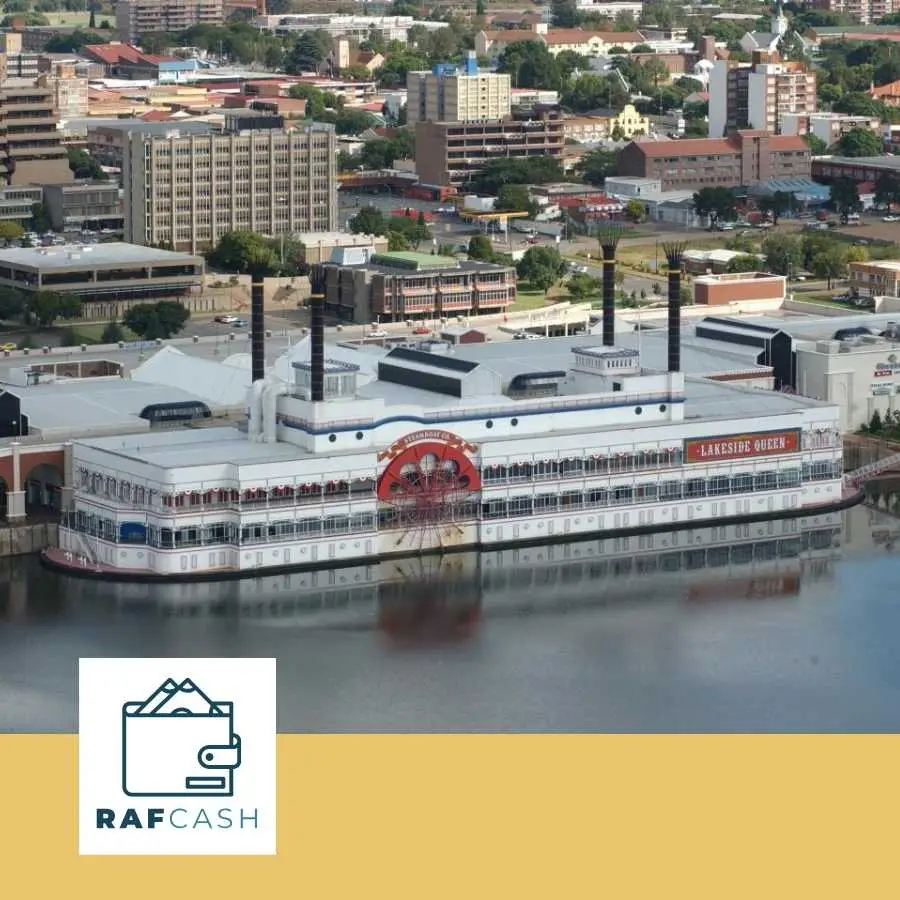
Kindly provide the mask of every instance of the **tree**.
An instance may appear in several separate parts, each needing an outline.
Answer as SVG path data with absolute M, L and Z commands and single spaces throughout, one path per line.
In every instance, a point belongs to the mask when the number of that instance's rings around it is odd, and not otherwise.
M 837 178 L 830 186 L 830 203 L 839 214 L 842 223 L 846 224 L 851 213 L 858 212 L 862 207 L 856 183 L 851 178 Z
M 305 31 L 300 33 L 284 60 L 284 69 L 287 74 L 300 74 L 308 72 L 317 72 L 321 64 L 328 56 L 332 49 L 330 36 L 320 31 Z
M 18 222 L 8 221 L 0 221 L 0 240 L 9 241 L 19 240 L 24 234 L 24 228 Z
M 900 202 L 900 178 L 894 172 L 886 172 L 880 174 L 875 184 L 874 197 L 875 205 L 890 209 L 892 204 Z
M 839 278 L 845 274 L 847 265 L 846 256 L 840 247 L 836 247 L 828 252 L 820 252 L 813 256 L 810 267 L 812 272 L 818 277 L 827 279 L 827 288 L 831 288 L 833 280 Z
M 761 271 L 763 267 L 763 262 L 758 256 L 750 254 L 742 254 L 731 259 L 727 265 L 726 270 L 730 273 L 753 272 Z
M 777 191 L 770 195 L 761 197 L 758 203 L 759 209 L 764 212 L 771 214 L 772 223 L 777 226 L 779 217 L 784 213 L 790 210 L 793 202 L 793 198 L 791 194 L 783 191 Z
M 111 321 L 105 326 L 101 334 L 100 342 L 104 344 L 113 344 L 124 340 L 125 335 L 124 331 L 117 321 Z
M 566 264 L 558 250 L 554 247 L 540 246 L 534 246 L 528 249 L 517 265 L 517 274 L 520 279 L 529 283 L 537 290 L 546 291 L 561 279 L 566 269 Z
M 602 283 L 600 279 L 584 273 L 576 273 L 570 277 L 566 284 L 566 287 L 571 297 L 577 300 L 584 300 L 596 295 L 601 291 Z
M 693 196 L 693 202 L 695 211 L 698 216 L 706 216 L 712 226 L 721 218 L 727 221 L 734 219 L 736 215 L 736 204 L 734 195 L 728 188 L 720 187 L 707 187 L 699 190 Z
M 506 184 L 538 184 L 563 181 L 563 173 L 559 160 L 548 156 L 537 156 L 525 158 L 503 158 L 493 159 L 485 165 L 473 176 L 471 185 L 474 190 L 490 195 L 498 195 L 502 186 Z
M 70 145 L 67 149 L 69 167 L 76 179 L 89 179 L 99 181 L 108 181 L 108 175 L 91 155 L 85 151 Z
M 486 13 L 486 9 L 485 0 L 476 0 L 476 16 L 480 17 L 484 17 Z
M 364 110 L 350 108 L 343 109 L 336 115 L 334 124 L 337 134 L 344 135 L 358 135 L 377 124 L 376 118 L 370 113 Z
M 828 147 L 825 141 L 815 135 L 810 133 L 805 136 L 805 140 L 810 149 L 811 156 L 821 156 L 826 154 Z
M 190 315 L 189 311 L 181 304 L 175 301 L 160 301 L 156 303 L 138 304 L 127 310 L 123 318 L 124 325 L 140 338 L 146 340 L 167 339 L 182 330 Z
M 367 206 L 362 208 L 348 221 L 348 228 L 351 233 L 357 234 L 384 235 L 387 229 L 387 224 L 384 216 L 379 209 L 373 206 Z
M 635 222 L 639 222 L 643 220 L 646 214 L 645 206 L 638 199 L 630 199 L 625 206 L 625 213 L 628 218 Z
M 18 290 L 7 287 L 0 287 L 0 319 L 6 320 L 18 317 L 22 315 L 25 309 L 25 300 L 22 294 Z
M 467 254 L 470 259 L 489 262 L 493 259 L 494 253 L 492 244 L 489 238 L 485 235 L 476 235 L 469 239 Z
M 851 129 L 841 137 L 837 144 L 837 151 L 840 155 L 848 157 L 870 157 L 883 155 L 884 146 L 881 137 L 869 129 L 860 127 Z
M 581 162 L 580 169 L 583 180 L 587 183 L 600 186 L 604 184 L 607 177 L 614 176 L 618 173 L 618 152 L 601 149 L 597 149 L 585 154 Z
M 802 260 L 802 245 L 799 239 L 786 235 L 771 235 L 763 242 L 762 249 L 767 268 L 774 273 L 789 276 L 799 268 Z
M 551 20 L 553 25 L 558 28 L 574 28 L 580 24 L 580 19 L 577 5 L 575 0 L 552 0 L 551 7 Z
M 526 185 L 514 184 L 506 184 L 500 188 L 495 206 L 497 211 L 527 212 L 532 218 L 538 212 L 537 205 L 531 198 Z
M 29 320 L 44 328 L 51 327 L 60 314 L 60 298 L 58 294 L 48 291 L 39 291 L 28 295 L 25 304 L 25 311 Z
M 32 205 L 32 213 L 30 221 L 30 226 L 32 230 L 38 233 L 45 233 L 51 229 L 51 222 L 49 214 L 44 203 L 36 203 Z
M 262 276 L 275 274 L 279 268 L 278 252 L 271 240 L 255 232 L 247 230 L 236 230 L 223 235 L 216 247 L 207 253 L 207 260 L 212 266 L 225 271 L 245 273 Z
M 513 88 L 532 88 L 559 89 L 560 85 L 559 69 L 554 58 L 545 44 L 540 42 L 536 33 L 534 40 L 516 41 L 508 45 L 500 56 L 497 72 L 510 74 Z

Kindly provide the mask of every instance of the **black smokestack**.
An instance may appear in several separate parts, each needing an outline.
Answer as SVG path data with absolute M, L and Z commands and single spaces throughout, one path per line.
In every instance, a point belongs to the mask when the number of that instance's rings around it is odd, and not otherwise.
M 264 314 L 264 290 L 263 279 L 261 275 L 253 275 L 251 286 L 251 334 L 252 382 L 262 380 L 265 376 L 265 337 Z
M 321 265 L 314 265 L 310 272 L 310 281 L 311 287 L 310 308 L 311 352 L 310 358 L 311 366 L 310 385 L 312 402 L 324 402 L 324 352 L 325 348 L 324 319 L 325 292 L 324 279 L 325 271 Z
M 601 230 L 598 235 L 600 247 L 603 253 L 602 304 L 602 341 L 604 346 L 614 346 L 615 342 L 615 256 L 618 242 L 621 235 L 621 229 L 609 227 Z
M 680 372 L 680 345 L 681 267 L 682 257 L 684 249 L 684 244 L 664 244 L 663 248 L 666 256 L 668 268 L 668 372 Z

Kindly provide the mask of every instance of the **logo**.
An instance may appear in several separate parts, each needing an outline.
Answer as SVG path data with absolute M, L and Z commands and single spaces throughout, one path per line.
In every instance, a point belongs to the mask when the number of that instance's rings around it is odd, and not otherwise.
M 412 445 L 424 441 L 436 442 L 445 445 L 448 449 L 460 451 L 464 453 L 475 453 L 479 447 L 450 432 L 435 430 L 424 430 L 409 434 L 395 441 L 388 449 L 377 454 L 377 461 L 393 460 Z
M 275 659 L 200 659 L 79 659 L 79 847 L 81 855 L 271 855 L 276 852 L 275 789 Z

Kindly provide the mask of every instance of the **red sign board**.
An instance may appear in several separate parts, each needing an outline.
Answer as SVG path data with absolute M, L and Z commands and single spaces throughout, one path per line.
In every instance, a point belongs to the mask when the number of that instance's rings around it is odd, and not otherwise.
M 801 445 L 800 430 L 788 430 L 784 431 L 730 435 L 685 441 L 684 450 L 684 460 L 688 463 L 706 463 L 785 454 L 799 452 Z

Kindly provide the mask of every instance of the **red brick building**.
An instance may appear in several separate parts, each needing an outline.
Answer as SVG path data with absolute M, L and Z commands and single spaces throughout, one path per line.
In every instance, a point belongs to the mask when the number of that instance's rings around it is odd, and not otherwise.
M 743 130 L 726 139 L 645 140 L 632 142 L 622 150 L 619 160 L 619 175 L 661 180 L 663 191 L 698 190 L 705 187 L 733 187 L 750 185 L 779 178 L 810 177 L 810 150 L 801 136 L 772 135 L 765 131 Z

